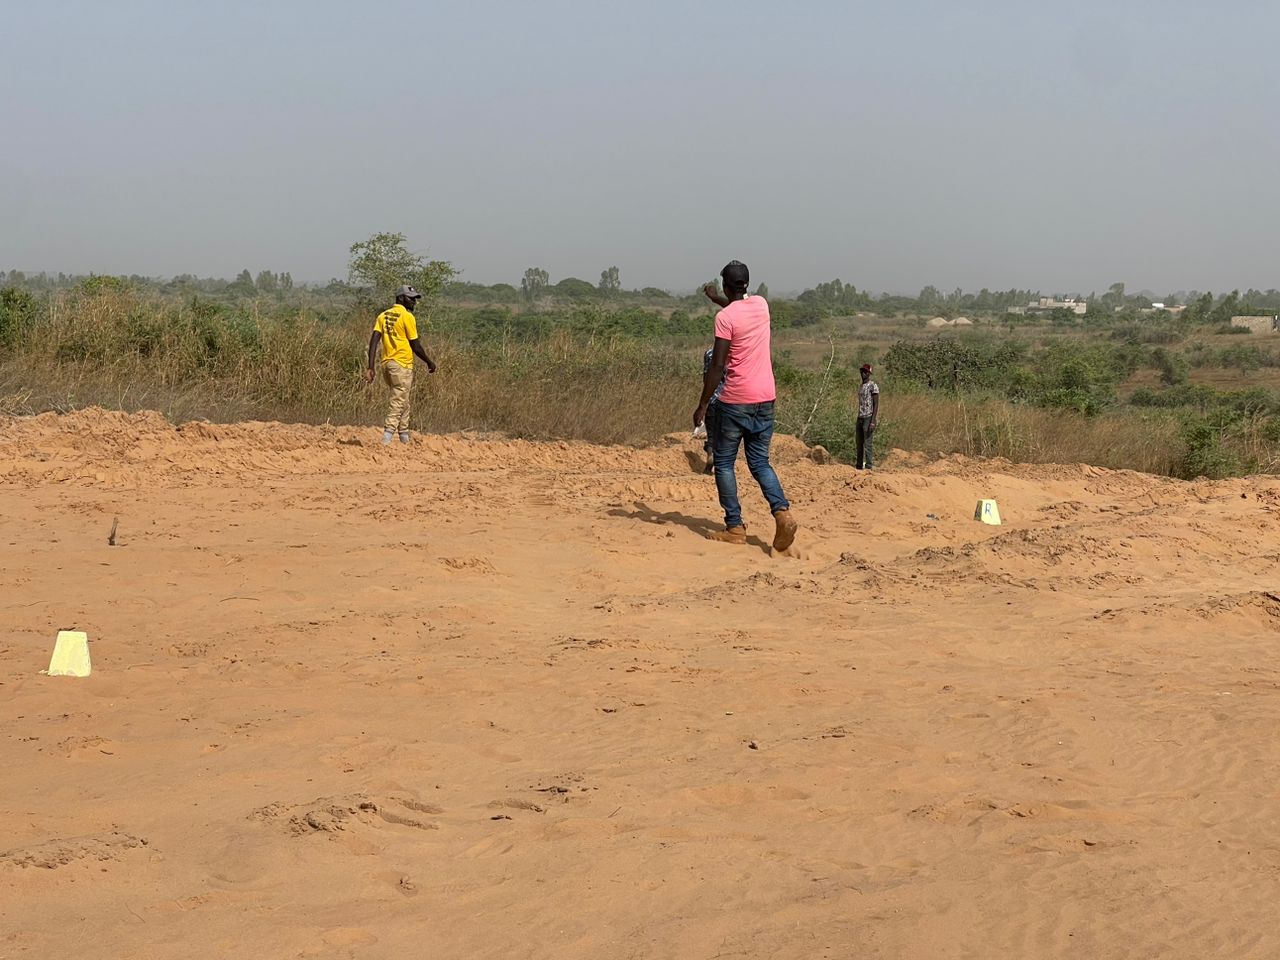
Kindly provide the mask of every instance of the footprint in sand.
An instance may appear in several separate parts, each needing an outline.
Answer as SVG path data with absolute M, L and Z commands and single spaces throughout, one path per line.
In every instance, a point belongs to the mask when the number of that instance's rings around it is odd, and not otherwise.
M 58 743 L 57 748 L 65 758 L 99 758 L 103 756 L 114 756 L 116 752 L 116 746 L 113 741 L 97 736 L 73 736 L 65 738 Z
M 544 807 L 531 801 L 516 799 L 504 799 L 502 800 L 494 800 L 487 805 L 491 809 L 509 809 L 522 810 L 541 814 L 546 812 Z
M 303 958 L 332 956 L 335 949 L 343 950 L 346 956 L 355 956 L 353 948 L 371 946 L 378 943 L 378 937 L 367 929 L 356 927 L 337 927 L 324 932 L 315 943 L 304 949 L 298 956 Z
M 11 865 L 23 868 L 55 869 L 82 861 L 103 862 L 119 861 L 130 851 L 141 851 L 149 845 L 147 840 L 125 833 L 111 833 L 67 838 L 58 838 L 0 852 L 0 865 Z
M 443 813 L 443 809 L 408 797 L 389 797 L 373 798 L 359 794 L 344 797 L 319 798 L 309 803 L 294 805 L 275 803 L 256 809 L 248 819 L 280 826 L 293 836 L 307 836 L 315 834 L 337 834 L 349 831 L 376 830 L 388 825 L 421 830 L 437 830 L 440 824 L 428 818 Z
M 455 557 L 453 558 L 441 558 L 441 562 L 451 570 L 473 572 L 488 575 L 492 575 L 497 573 L 496 569 L 488 559 L 481 557 Z
M 195 658 L 207 656 L 211 645 L 206 642 L 180 642 L 170 645 L 168 652 L 170 656 L 185 658 Z

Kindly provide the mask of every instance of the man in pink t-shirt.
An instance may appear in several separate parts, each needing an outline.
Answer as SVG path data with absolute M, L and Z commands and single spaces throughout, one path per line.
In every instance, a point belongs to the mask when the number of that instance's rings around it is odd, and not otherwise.
M 715 340 L 712 362 L 704 375 L 704 389 L 693 418 L 695 427 L 704 422 L 710 398 L 723 377 L 723 387 L 719 395 L 720 418 L 714 450 L 715 476 L 720 502 L 725 512 L 726 529 L 709 535 L 712 539 L 733 543 L 746 543 L 746 530 L 738 500 L 735 467 L 739 446 L 743 446 L 750 473 L 757 481 L 775 519 L 774 551 L 785 552 L 793 544 L 798 525 L 788 510 L 790 506 L 768 456 L 773 431 L 776 391 L 771 358 L 771 329 L 768 303 L 760 296 L 748 296 L 749 272 L 745 264 L 734 260 L 720 271 L 725 293 L 720 295 L 714 283 L 706 286 L 703 293 L 723 308 L 715 317 Z

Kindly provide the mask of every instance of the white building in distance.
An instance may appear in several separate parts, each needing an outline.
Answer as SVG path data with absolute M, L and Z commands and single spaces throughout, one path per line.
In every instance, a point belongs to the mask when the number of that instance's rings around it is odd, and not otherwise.
M 1088 305 L 1086 300 L 1077 298 L 1063 299 L 1058 299 L 1051 297 L 1040 297 L 1037 301 L 1033 301 L 1025 307 L 1010 307 L 1007 312 L 1020 315 L 1046 313 L 1061 309 L 1069 310 L 1077 315 L 1084 315 L 1087 311 Z

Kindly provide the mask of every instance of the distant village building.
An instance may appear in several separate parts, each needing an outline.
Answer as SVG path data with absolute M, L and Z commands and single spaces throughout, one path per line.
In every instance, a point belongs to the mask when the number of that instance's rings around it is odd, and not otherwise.
M 1088 309 L 1088 304 L 1086 300 L 1078 298 L 1058 299 L 1051 297 L 1040 297 L 1037 301 L 1033 301 L 1025 307 L 1010 307 L 1007 312 L 1020 315 L 1044 313 L 1065 309 L 1070 311 L 1077 315 L 1084 315 Z
M 1035 307 L 1037 311 L 1046 312 L 1062 309 L 1068 309 L 1078 315 L 1084 315 L 1087 311 L 1088 305 L 1086 300 L 1075 298 L 1060 300 L 1048 297 L 1041 297 Z
M 1231 321 L 1231 326 L 1247 329 L 1252 333 L 1268 333 L 1277 331 L 1280 327 L 1280 317 L 1274 316 L 1232 316 Z

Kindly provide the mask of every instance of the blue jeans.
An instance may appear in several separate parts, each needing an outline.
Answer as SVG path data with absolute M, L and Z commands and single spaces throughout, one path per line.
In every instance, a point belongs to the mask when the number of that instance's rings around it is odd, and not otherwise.
M 720 413 L 714 452 L 716 483 L 720 502 L 725 512 L 726 527 L 735 527 L 743 524 L 734 469 L 740 443 L 745 447 L 745 456 L 750 472 L 759 485 L 772 514 L 790 507 L 776 474 L 769 461 L 769 450 L 774 427 L 774 401 L 754 404 L 739 404 L 719 403 Z

